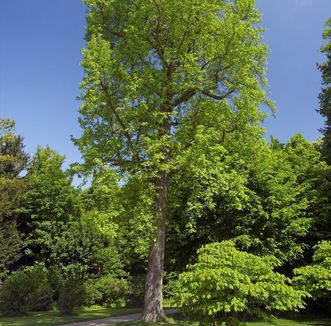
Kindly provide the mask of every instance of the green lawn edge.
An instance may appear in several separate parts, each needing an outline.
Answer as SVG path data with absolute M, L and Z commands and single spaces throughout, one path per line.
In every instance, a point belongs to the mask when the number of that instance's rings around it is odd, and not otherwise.
M 11 317 L 1 316 L 0 319 L 0 326 L 57 326 L 69 323 L 99 319 L 106 318 L 114 316 L 137 313 L 143 310 L 140 308 L 107 308 L 96 306 L 92 306 L 94 307 L 82 308 L 78 314 L 70 316 L 62 316 L 58 311 L 38 312 L 33 312 L 23 316 L 15 316 Z

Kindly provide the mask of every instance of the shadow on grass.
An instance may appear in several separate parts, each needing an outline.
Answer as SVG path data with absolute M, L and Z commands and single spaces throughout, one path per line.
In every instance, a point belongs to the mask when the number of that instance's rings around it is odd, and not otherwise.
M 75 315 L 67 316 L 60 315 L 58 311 L 40 312 L 30 313 L 24 316 L 8 317 L 0 317 L 0 326 L 53 326 L 60 325 L 82 321 L 105 318 L 113 316 L 125 314 L 136 313 L 142 310 L 138 308 L 114 308 L 92 307 L 83 309 Z
M 272 321 L 268 321 L 256 320 L 247 321 L 247 326 L 331 326 L 331 318 L 324 318 L 319 315 L 297 314 L 292 314 L 290 315 L 285 315 L 278 318 L 272 319 Z M 123 326 L 149 326 L 153 325 L 168 326 L 198 326 L 199 323 L 185 320 L 181 314 L 175 314 L 166 322 L 154 324 L 148 324 L 144 322 L 140 321 L 136 321 L 124 322 L 117 325 Z

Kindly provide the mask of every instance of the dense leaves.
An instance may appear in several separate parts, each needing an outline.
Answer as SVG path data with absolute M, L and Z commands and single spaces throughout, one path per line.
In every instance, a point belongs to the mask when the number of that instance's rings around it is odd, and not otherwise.
M 48 279 L 48 272 L 43 266 L 37 265 L 35 267 L 12 273 L 0 288 L 0 311 L 9 314 L 21 314 L 30 311 L 36 311 L 47 310 L 51 307 L 52 301 L 52 289 Z
M 326 55 L 326 61 L 318 66 L 320 71 L 322 75 L 322 89 L 319 95 L 320 106 L 318 111 L 325 119 L 325 123 L 324 127 L 321 131 L 323 132 L 322 149 L 326 162 L 331 166 L 331 18 L 325 23 L 325 28 L 323 33 L 323 37 L 326 41 L 326 44 L 321 48 L 321 52 Z M 331 224 L 329 216 L 331 215 L 331 169 L 324 176 L 325 192 L 328 197 L 328 216 L 322 221 L 321 228 L 331 230 Z M 330 233 L 329 233 L 321 239 L 331 239 Z
M 295 276 L 294 281 L 297 287 L 311 293 L 314 299 L 325 299 L 325 303 L 329 306 L 325 307 L 326 310 L 331 308 L 331 245 L 330 241 L 323 241 L 315 246 L 315 251 L 313 257 L 313 263 L 309 265 L 295 269 L 294 272 Z
M 302 258 L 305 249 L 315 240 L 329 232 L 327 228 L 320 227 L 328 220 L 328 201 L 324 189 L 323 177 L 329 169 L 314 146 L 299 135 L 294 136 L 285 146 L 273 139 L 270 145 L 257 134 L 232 133 L 222 145 L 216 144 L 207 148 L 209 130 L 200 135 L 194 146 L 201 144 L 201 149 L 194 157 L 191 152 L 182 157 L 185 162 L 184 169 L 178 172 L 171 185 L 174 190 L 174 198 L 170 197 L 171 212 L 170 235 L 168 241 L 168 249 L 171 253 L 170 268 L 181 269 L 194 257 L 194 251 L 206 243 L 232 239 L 242 248 L 256 254 L 273 255 L 285 262 L 291 262 Z
M 24 151 L 23 138 L 14 133 L 15 124 L 12 120 L 0 118 L 0 279 L 5 275 L 11 265 L 17 260 L 21 242 L 20 236 L 17 230 L 16 215 L 16 211 L 20 204 L 22 194 L 25 189 L 25 181 L 20 177 L 20 173 L 26 168 L 28 157 Z
M 29 183 L 28 188 L 24 194 L 20 218 L 20 227 L 24 235 L 24 246 L 25 256 L 32 262 L 36 261 L 50 263 L 51 255 L 57 243 L 66 229 L 68 222 L 79 218 L 80 212 L 77 191 L 71 185 L 71 180 L 62 169 L 62 165 L 64 161 L 64 157 L 47 147 L 45 149 L 39 148 L 33 158 L 26 177 Z
M 291 280 L 273 270 L 280 262 L 272 256 L 260 257 L 237 250 L 233 242 L 229 241 L 219 243 L 209 244 L 198 250 L 197 262 L 188 268 L 188 271 L 179 275 L 175 300 L 185 314 L 190 318 L 202 321 L 207 325 L 220 324 L 222 320 L 226 321 L 233 317 L 237 317 L 240 312 L 261 316 L 264 311 L 280 311 L 295 310 L 304 307 L 303 298 L 309 296 L 307 292 L 296 290 L 290 286 Z
M 319 96 L 320 104 L 320 108 L 318 110 L 325 119 L 325 126 L 323 130 L 324 138 L 324 150 L 327 162 L 331 165 L 331 18 L 325 23 L 325 29 L 323 33 L 323 37 L 327 42 L 321 49 L 322 53 L 326 54 L 326 61 L 319 65 L 319 69 L 322 75 L 322 83 L 323 87 L 321 92 Z

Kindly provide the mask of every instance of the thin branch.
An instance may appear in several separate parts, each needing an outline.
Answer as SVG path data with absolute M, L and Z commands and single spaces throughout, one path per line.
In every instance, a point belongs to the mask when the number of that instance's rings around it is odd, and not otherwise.
M 190 21 L 192 16 L 192 13 L 190 13 L 188 19 L 188 23 L 187 27 L 184 32 L 181 40 L 178 47 L 178 50 L 180 50 L 186 38 L 186 36 L 187 36 L 191 26 L 193 26 L 193 23 Z
M 222 100 L 229 96 L 230 95 L 236 90 L 234 89 L 232 89 L 227 92 L 221 95 L 218 95 L 211 92 L 207 90 L 202 90 L 202 94 L 206 95 L 208 97 L 218 100 Z
M 174 99 L 171 104 L 172 107 L 175 107 L 184 102 L 186 102 L 192 98 L 197 92 L 196 89 L 190 89 L 186 91 L 179 96 Z
M 104 92 L 106 96 L 108 105 L 112 111 L 121 127 L 127 139 L 128 143 L 132 150 L 133 152 L 134 150 L 134 148 L 131 137 L 127 130 L 129 130 L 128 129 L 123 121 L 119 115 L 114 104 L 112 103 L 110 95 L 106 86 L 102 83 L 101 82 L 101 87 Z

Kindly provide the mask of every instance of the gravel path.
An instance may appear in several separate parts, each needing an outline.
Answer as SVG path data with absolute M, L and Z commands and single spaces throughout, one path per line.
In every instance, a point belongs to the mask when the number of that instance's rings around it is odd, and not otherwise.
M 107 326 L 110 324 L 117 324 L 122 322 L 135 320 L 139 320 L 141 316 L 141 313 L 135 313 L 137 314 L 132 314 L 117 316 L 94 320 L 84 321 L 78 322 L 62 325 L 63 326 Z M 174 314 L 178 312 L 178 310 L 174 309 L 168 309 L 164 312 L 168 315 Z

